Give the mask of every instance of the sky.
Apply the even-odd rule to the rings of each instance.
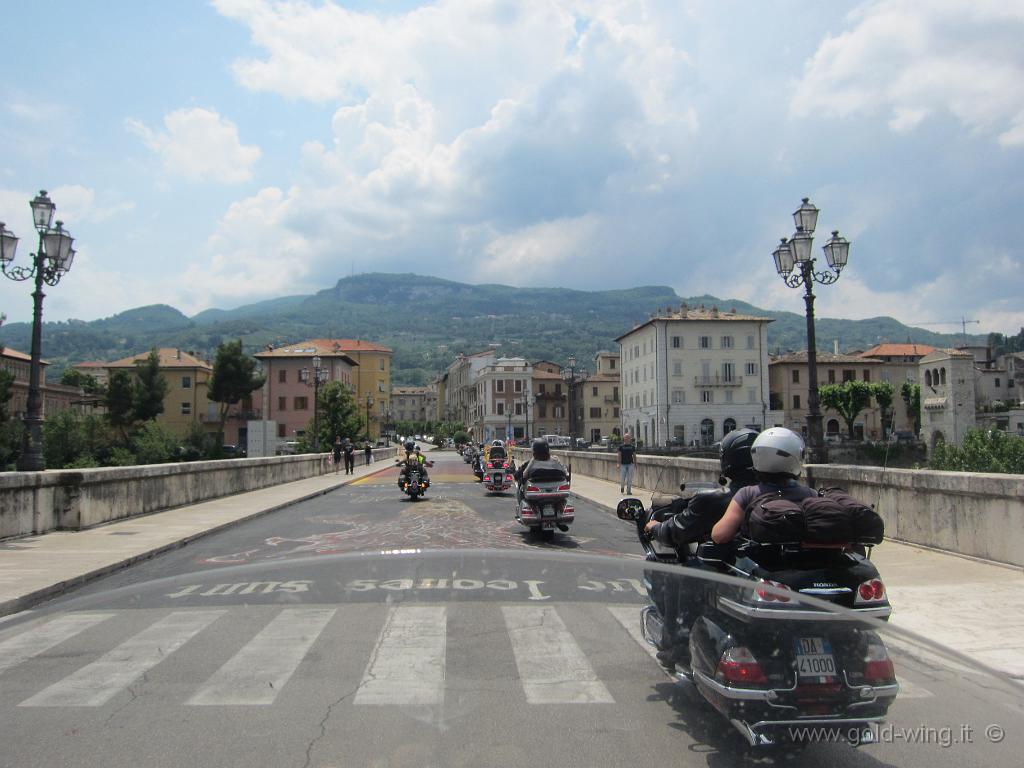
[[[1024,0],[870,0],[866,2],[626,0],[438,0],[434,2],[239,0],[80,3],[76,0],[0,1],[5,32],[0,55],[0,217],[20,238],[17,264],[37,249],[27,201],[46,188],[79,251],[73,269],[46,296],[46,320],[91,320],[144,304],[169,303],[187,314],[327,288],[351,272],[417,272],[466,282],[601,289],[670,284],[682,297],[706,293],[800,313],[804,302],[776,276],[770,252],[794,227],[791,215],[806,195],[821,209],[815,250],[834,228],[851,240],[850,263],[836,284],[815,290],[820,315],[855,318],[887,315],[937,331],[958,332],[960,317],[981,321],[967,330],[1014,333],[1024,325],[1024,210]],[[29,284],[0,279],[0,310],[13,322],[32,318]]]

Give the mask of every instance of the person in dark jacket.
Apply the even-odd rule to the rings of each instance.
[[[346,439],[343,449],[344,454],[345,470],[345,474],[352,474],[354,471],[354,463],[355,447],[351,440]]]
[[[368,466],[372,463],[372,448],[370,442],[366,441],[364,449],[365,465]]]
[[[632,494],[632,484],[635,473],[635,463],[636,451],[631,434],[627,432],[623,437],[623,441],[617,452],[617,462],[620,472],[620,493],[624,492],[628,494]]]
[[[335,440],[332,446],[332,456],[335,472],[336,475],[340,468],[342,462],[343,446],[340,436],[336,436]]]
[[[545,476],[556,477],[561,473],[562,478],[569,479],[561,463],[551,457],[549,444],[544,439],[535,439],[531,445],[532,455],[530,459],[515,470],[514,477],[517,483],[517,499],[521,502],[523,498],[524,490],[531,477],[543,472]]]

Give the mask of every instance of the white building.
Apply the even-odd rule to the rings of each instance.
[[[478,410],[476,381],[482,368],[494,362],[496,356],[493,350],[486,350],[470,355],[460,355],[447,367],[445,390],[445,411],[447,420],[464,423],[468,427],[473,424]]]
[[[618,338],[621,354],[623,427],[646,445],[688,444],[693,442],[711,444],[733,429],[746,426],[760,428],[768,422],[769,394],[767,342],[767,325],[772,319],[704,308],[690,308],[685,303],[677,310],[660,310],[649,319]]]
[[[976,408],[975,363],[973,355],[969,351],[938,349],[919,360],[919,383],[921,387],[921,435],[931,450],[938,441],[960,445],[965,433],[976,426]]]
[[[472,423],[474,438],[481,441],[496,439],[521,438],[526,435],[527,406],[531,389],[532,365],[524,358],[499,358],[482,367],[476,379],[476,413]]]

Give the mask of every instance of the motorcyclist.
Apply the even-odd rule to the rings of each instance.
[[[424,454],[423,454],[419,445],[415,445],[414,449],[415,453],[413,458],[418,463],[421,474],[421,479],[425,484],[429,485],[429,479],[427,469],[427,467],[432,466],[432,462],[429,462]]]
[[[804,440],[797,434],[787,428],[775,427],[764,431],[755,439],[750,450],[757,483],[742,489],[733,496],[724,514],[714,527],[711,534],[713,541],[720,544],[731,541],[741,529],[749,505],[763,494],[778,493],[782,498],[798,502],[802,499],[816,495],[816,490],[797,483],[803,468]]]
[[[399,485],[403,490],[408,478],[408,470],[413,466],[419,463],[417,458],[416,460],[415,446],[414,442],[410,440],[404,443],[403,448],[405,452],[405,456],[397,462],[400,466]]]
[[[684,551],[690,542],[707,538],[713,526],[722,516],[735,494],[756,482],[751,449],[758,436],[758,431],[751,429],[732,430],[722,441],[720,448],[720,470],[722,477],[728,480],[728,485],[719,491],[699,493],[692,497],[684,510],[662,522],[653,518],[644,526],[648,535],[663,544]],[[663,634],[656,657],[671,670],[677,662],[687,664],[689,660],[688,637],[689,627],[700,608],[701,596],[698,590],[680,589],[691,584],[685,578],[673,577],[658,571],[647,574],[653,587],[653,597],[663,617]]]
[[[534,440],[531,446],[532,452],[531,458],[517,469],[514,474],[517,485],[517,499],[522,502],[525,488],[530,478],[543,472],[546,477],[560,472],[562,479],[569,479],[561,463],[551,457],[549,444],[544,440],[539,438]]]

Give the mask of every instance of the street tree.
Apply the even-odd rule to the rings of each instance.
[[[81,388],[86,394],[99,395],[105,394],[103,385],[96,377],[71,368],[66,368],[63,372],[60,383],[64,385]]]
[[[874,391],[871,383],[853,380],[841,383],[824,385],[819,388],[819,397],[822,407],[830,409],[838,413],[846,423],[848,430],[848,435],[852,440],[855,436],[854,424],[858,415],[869,406]]]
[[[319,445],[328,446],[333,444],[336,437],[356,439],[363,427],[363,421],[358,407],[348,387],[340,381],[330,381],[320,387],[319,398]],[[312,423],[307,432],[312,435]]]
[[[998,429],[988,430],[977,428],[967,432],[960,446],[942,442],[935,446],[929,459],[929,467],[938,470],[992,473],[1024,474],[1024,438],[1010,435]]]
[[[129,441],[128,432],[135,423],[133,386],[131,376],[125,370],[114,370],[110,377],[105,399],[106,417],[111,426],[117,430],[126,446]]]
[[[901,399],[904,401],[908,418],[912,419],[914,426],[914,431],[915,435],[919,434],[921,426],[921,389],[920,385],[912,382],[904,382],[901,387],[900,392]]]
[[[894,387],[888,382],[877,382],[872,386],[874,399],[878,405],[881,412],[882,428],[882,433],[883,439],[887,437],[888,427],[890,423],[890,419],[888,415],[893,402],[895,391]]]
[[[241,340],[221,344],[217,349],[208,394],[209,399],[220,404],[219,413],[219,431],[221,442],[223,442],[224,429],[230,407],[249,397],[252,392],[263,386],[265,379],[257,370],[257,361],[244,353]]]
[[[164,402],[168,389],[168,384],[160,369],[160,360],[155,347],[144,360],[136,362],[136,378],[133,384],[133,414],[136,421],[142,422],[154,420],[164,411]]]

